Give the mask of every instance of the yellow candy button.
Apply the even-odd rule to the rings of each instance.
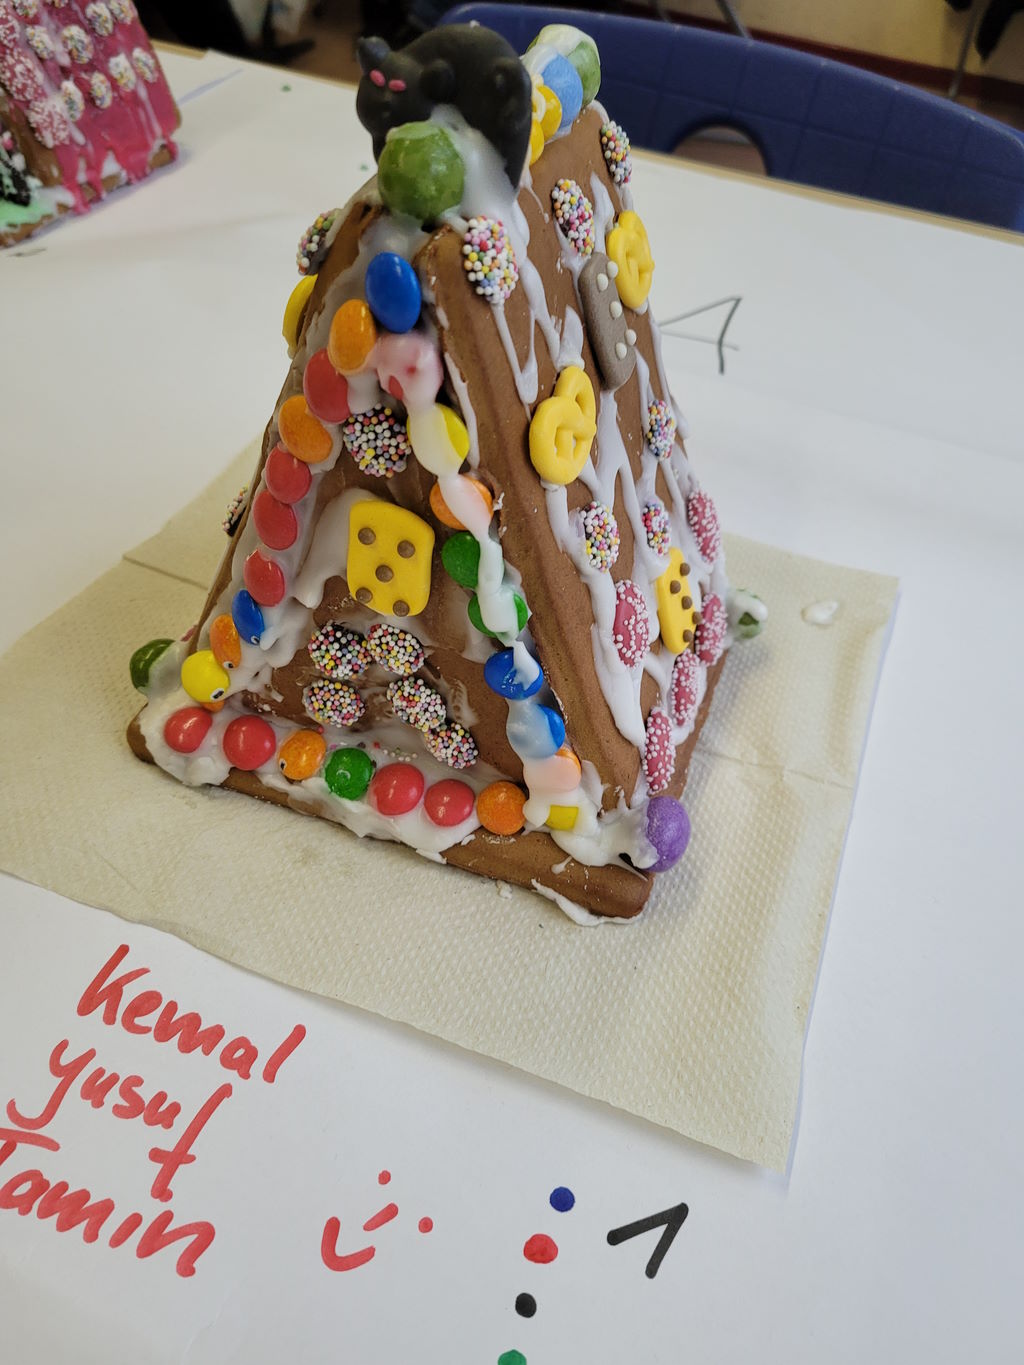
[[[297,348],[299,330],[303,312],[317,280],[317,275],[306,275],[300,279],[289,296],[284,313],[282,333],[288,347],[289,356],[293,356]]]
[[[596,404],[592,384],[584,370],[577,366],[569,366],[559,375],[553,395],[539,405],[532,419],[529,432],[529,448],[531,461],[540,477],[549,483],[564,485],[571,483],[579,474],[588,459],[596,429]]]
[[[549,828],[557,830],[572,830],[575,826],[578,815],[578,806],[552,805],[549,809],[549,813],[545,823]]]
[[[620,297],[625,305],[634,309],[641,307],[646,300],[650,291],[654,267],[648,237],[643,222],[635,212],[629,210],[620,214],[615,227],[608,235],[606,243],[607,254],[617,267],[616,283]]]
[[[407,432],[415,457],[421,466],[438,477],[458,472],[469,451],[470,441],[467,427],[452,409],[442,404],[433,404],[430,408],[410,414],[407,424]]]
[[[557,132],[562,120],[562,105],[556,93],[542,83],[539,88],[539,93],[544,102],[544,110],[540,120],[540,126],[545,140],[549,139]]]
[[[218,662],[211,650],[201,650],[187,657],[181,668],[181,684],[186,693],[198,703],[219,702],[228,691],[230,684],[229,674]]]
[[[284,401],[278,416],[278,425],[281,444],[297,459],[308,464],[320,463],[330,455],[333,445],[331,435],[324,426],[310,411],[304,395],[296,394]]]
[[[656,596],[661,638],[667,650],[673,654],[678,654],[692,644],[695,628],[693,600],[687,575],[691,570],[679,549],[671,547],[668,566],[656,581]]]
[[[342,304],[335,314],[331,324],[327,346],[328,357],[335,370],[344,374],[356,373],[364,366],[377,340],[376,328],[372,314],[364,300],[353,298]]]
[[[430,593],[432,552],[435,538],[432,528],[422,519],[407,509],[380,501],[367,501],[353,504],[350,515],[347,576],[349,590],[359,603],[376,612],[400,617],[417,615],[426,607]]]
[[[529,165],[532,166],[539,158],[543,152],[545,140],[540,122],[535,118],[531,123],[529,147]]]

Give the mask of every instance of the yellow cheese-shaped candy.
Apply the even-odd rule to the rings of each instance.
[[[661,640],[670,653],[679,654],[693,643],[695,629],[694,606],[688,578],[690,568],[679,549],[673,546],[669,553],[668,566],[655,582]]]
[[[301,278],[292,291],[286,305],[282,327],[282,333],[288,347],[289,356],[293,356],[297,348],[299,329],[303,312],[317,280],[317,275],[306,275]]]
[[[529,449],[531,461],[540,477],[551,484],[568,485],[577,477],[587,461],[596,431],[596,402],[591,382],[585,371],[577,366],[568,366],[559,376],[552,396],[540,403],[532,419],[529,432]]]
[[[607,237],[606,246],[607,254],[617,267],[615,281],[622,301],[628,308],[639,309],[646,300],[651,288],[654,266],[647,234],[642,219],[630,209],[620,214],[616,225]]]
[[[374,500],[354,503],[350,513],[347,573],[349,592],[363,605],[383,615],[414,616],[423,611],[429,600],[434,532],[424,520],[407,509],[385,502]]]

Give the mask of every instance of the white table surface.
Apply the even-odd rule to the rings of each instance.
[[[1020,1348],[1021,876],[1024,457],[1019,406],[1024,269],[1020,240],[638,157],[634,192],[654,245],[658,318],[740,294],[723,378],[711,344],[666,336],[666,366],[693,430],[690,451],[729,528],[797,551],[900,576],[902,595],[866,751],[807,1042],[800,1123],[787,1176],[769,1174],[396,1025],[256,979],[175,941],[6,878],[0,879],[0,1102],[38,1113],[52,1085],[46,1062],[58,1038],[124,1074],[136,1067],[193,1111],[224,1077],[212,1058],[187,1057],[74,1013],[81,990],[121,941],[164,993],[271,1048],[299,1021],[308,1036],[271,1089],[250,1081],[204,1132],[201,1157],[177,1176],[175,1216],[215,1221],[218,1238],[187,1281],[173,1274],[173,1251],[145,1261],[0,1209],[0,1358],[46,1361],[229,1361],[492,1362],[513,1346],[533,1365],[567,1362],[1003,1360]],[[5,647],[155,530],[263,427],[287,365],[278,330],[298,235],[318,211],[345,201],[369,171],[369,141],[355,120],[352,90],[223,59],[167,56],[166,68],[184,109],[180,162],[145,185],[0,257],[4,496],[0,504],[1,642]],[[142,1209],[154,1171],[145,1153],[159,1139],[69,1096],[60,1112],[60,1175]],[[403,1216],[377,1234],[376,1260],[351,1273],[327,1272],[319,1256],[325,1217],[340,1217],[342,1251],[393,1190]],[[685,1199],[691,1213],[654,1281],[642,1274],[657,1233],[609,1248],[607,1230]],[[562,1255],[551,1267],[528,1266],[520,1248],[532,1231],[557,1233]],[[546,1193],[560,1183],[577,1193],[572,1214],[553,1214]],[[522,1289],[537,1295],[537,1317],[517,1318],[512,1303]],[[721,312],[679,326],[713,337]],[[21,1149],[0,1175],[34,1164]],[[415,1231],[421,1213],[436,1219],[429,1237]]]

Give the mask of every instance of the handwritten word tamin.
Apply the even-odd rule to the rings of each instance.
[[[104,1024],[138,1035],[149,1035],[156,1044],[174,1044],[181,1054],[217,1055],[219,1066],[237,1079],[217,1085],[170,1146],[152,1146],[147,1157],[158,1168],[149,1191],[154,1200],[166,1202],[173,1198],[172,1182],[181,1169],[196,1161],[195,1144],[216,1110],[232,1096],[237,1080],[249,1081],[255,1075],[272,1085],[281,1068],[305,1037],[305,1028],[298,1024],[259,1067],[260,1049],[244,1034],[229,1038],[223,1024],[205,1025],[199,1013],[179,1010],[178,1002],[153,989],[127,990],[150,970],[143,966],[114,975],[131,950],[121,944],[87,987],[77,1003],[77,1014],[84,1018],[98,1011]],[[174,1243],[183,1242],[176,1261],[176,1274],[188,1278],[216,1235],[214,1225],[205,1219],[174,1226],[172,1210],[166,1209],[149,1219],[133,1210],[109,1229],[117,1214],[112,1198],[94,1199],[89,1189],[71,1189],[67,1180],[52,1180],[34,1166],[10,1176],[0,1188],[0,1210],[54,1221],[59,1233],[81,1227],[83,1240],[94,1244],[103,1232],[111,1249],[122,1246],[142,1228],[134,1249],[141,1260]],[[69,1095],[75,1092],[81,1101],[124,1121],[139,1120],[144,1128],[172,1130],[181,1114],[181,1104],[161,1089],[150,1090],[141,1074],[122,1075],[95,1063],[98,1053],[93,1047],[70,1057],[71,1041],[65,1037],[53,1047],[48,1070],[56,1082],[43,1106],[35,1113],[12,1097],[5,1108],[10,1127],[0,1127],[0,1168],[21,1148],[33,1153],[61,1151],[59,1141],[43,1131],[58,1117]]]
[[[368,1263],[376,1254],[375,1244],[369,1244],[354,1251],[342,1253],[338,1251],[338,1240],[341,1234],[341,1223],[337,1217],[331,1217],[326,1220],[321,1241],[321,1258],[325,1266],[332,1271],[351,1271]],[[367,1233],[372,1232],[392,1221],[399,1215],[397,1203],[389,1202],[362,1224],[362,1230]],[[433,1229],[433,1220],[429,1217],[422,1217],[417,1224],[419,1232],[426,1234]],[[378,1184],[385,1185],[391,1181],[391,1173],[383,1169],[378,1176]]]

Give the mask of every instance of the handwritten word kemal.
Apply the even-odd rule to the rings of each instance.
[[[174,1243],[183,1242],[176,1261],[177,1275],[187,1278],[216,1235],[212,1222],[200,1220],[174,1226],[170,1208],[158,1213],[148,1222],[137,1210],[122,1216],[110,1232],[106,1225],[117,1217],[112,1198],[94,1199],[89,1189],[72,1189],[66,1180],[51,1180],[37,1167],[12,1174],[0,1188],[0,1209],[53,1220],[58,1233],[81,1227],[84,1242],[95,1243],[103,1230],[110,1248],[120,1247],[142,1228],[135,1245],[136,1256],[142,1260]],[[182,1106],[161,1089],[150,1090],[141,1074],[122,1075],[101,1065],[93,1067],[98,1052],[93,1047],[72,1056],[69,1038],[57,1042],[49,1058],[49,1074],[57,1081],[41,1111],[32,1115],[12,1097],[5,1108],[10,1127],[0,1126],[0,1168],[22,1147],[34,1152],[59,1152],[61,1143],[43,1131],[51,1124],[72,1092],[95,1109],[108,1109],[114,1119],[140,1120],[143,1127],[173,1130]],[[87,987],[77,1003],[77,1014],[83,1018],[99,1010],[104,1024],[138,1035],[149,1035],[156,1044],[175,1044],[180,1053],[215,1054],[222,1069],[247,1082],[258,1071],[259,1048],[244,1034],[226,1040],[226,1029],[220,1024],[205,1025],[198,1012],[179,1012],[178,1002],[151,988],[129,993],[127,988],[150,971],[144,966],[114,975],[131,950],[121,944]],[[233,1095],[233,1083],[225,1080],[205,1100],[170,1147],[151,1147],[147,1158],[158,1167],[149,1194],[164,1203],[173,1197],[172,1181],[181,1168],[197,1160],[193,1147],[215,1111]],[[270,1054],[257,1074],[266,1084],[273,1084],[282,1066],[306,1036],[304,1027],[298,1024]]]

